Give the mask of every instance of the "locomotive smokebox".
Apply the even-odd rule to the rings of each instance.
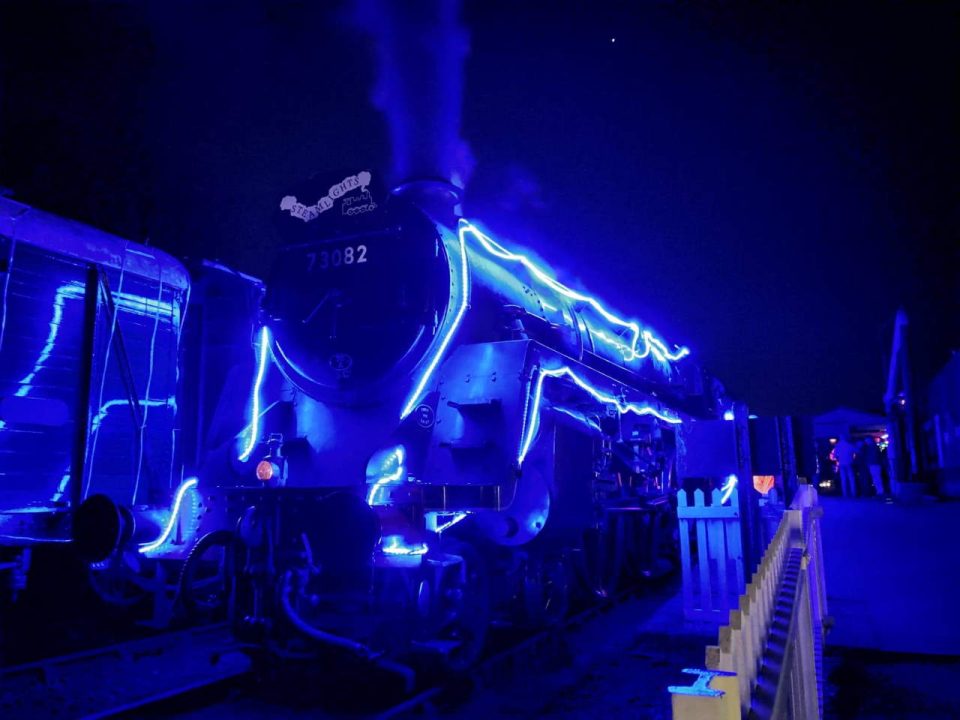
[[[432,179],[409,180],[400,184],[393,189],[392,194],[407,201],[421,209],[433,220],[451,227],[455,227],[458,220],[462,215],[461,205],[462,195],[462,189],[447,181],[438,178]]]

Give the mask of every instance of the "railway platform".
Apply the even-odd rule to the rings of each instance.
[[[847,499],[826,497],[821,500],[824,510],[822,526],[829,607],[835,623],[828,637],[826,660],[827,689],[826,717],[839,718],[960,718],[960,614],[957,602],[960,597],[960,503],[925,500],[913,504],[887,503],[874,499]]]

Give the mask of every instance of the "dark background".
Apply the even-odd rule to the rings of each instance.
[[[533,248],[569,277],[690,348],[727,386],[759,412],[813,412],[841,405],[880,409],[894,312],[902,304],[910,311],[914,363],[922,379],[934,371],[960,339],[958,199],[960,49],[957,4],[833,4],[817,8],[727,3],[512,3],[476,1],[463,8],[470,35],[462,132],[477,159],[465,209],[514,242]],[[340,4],[290,0],[66,2],[0,0],[0,181],[17,199],[183,255],[212,257],[264,276],[276,240],[270,220],[282,195],[314,171],[386,166],[389,150],[384,119],[367,101],[375,70],[370,42],[346,24]]]

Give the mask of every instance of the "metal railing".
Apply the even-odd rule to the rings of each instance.
[[[674,720],[731,720],[735,718],[756,718],[760,720],[786,718],[819,719],[823,712],[822,652],[827,610],[820,527],[822,511],[818,504],[816,490],[810,485],[800,487],[793,503],[784,513],[776,532],[739,602],[738,608],[730,611],[728,624],[719,630],[718,645],[706,647],[704,670],[684,669],[697,677],[690,686],[670,686]]]

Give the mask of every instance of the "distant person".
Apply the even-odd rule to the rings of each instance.
[[[841,437],[833,449],[833,455],[838,465],[842,491],[843,496],[856,497],[856,479],[854,469],[854,461],[856,457],[856,448],[847,437]]]
[[[882,497],[884,493],[881,464],[882,460],[880,450],[875,439],[871,437],[867,437],[864,441],[860,454],[868,470],[877,496]]]

